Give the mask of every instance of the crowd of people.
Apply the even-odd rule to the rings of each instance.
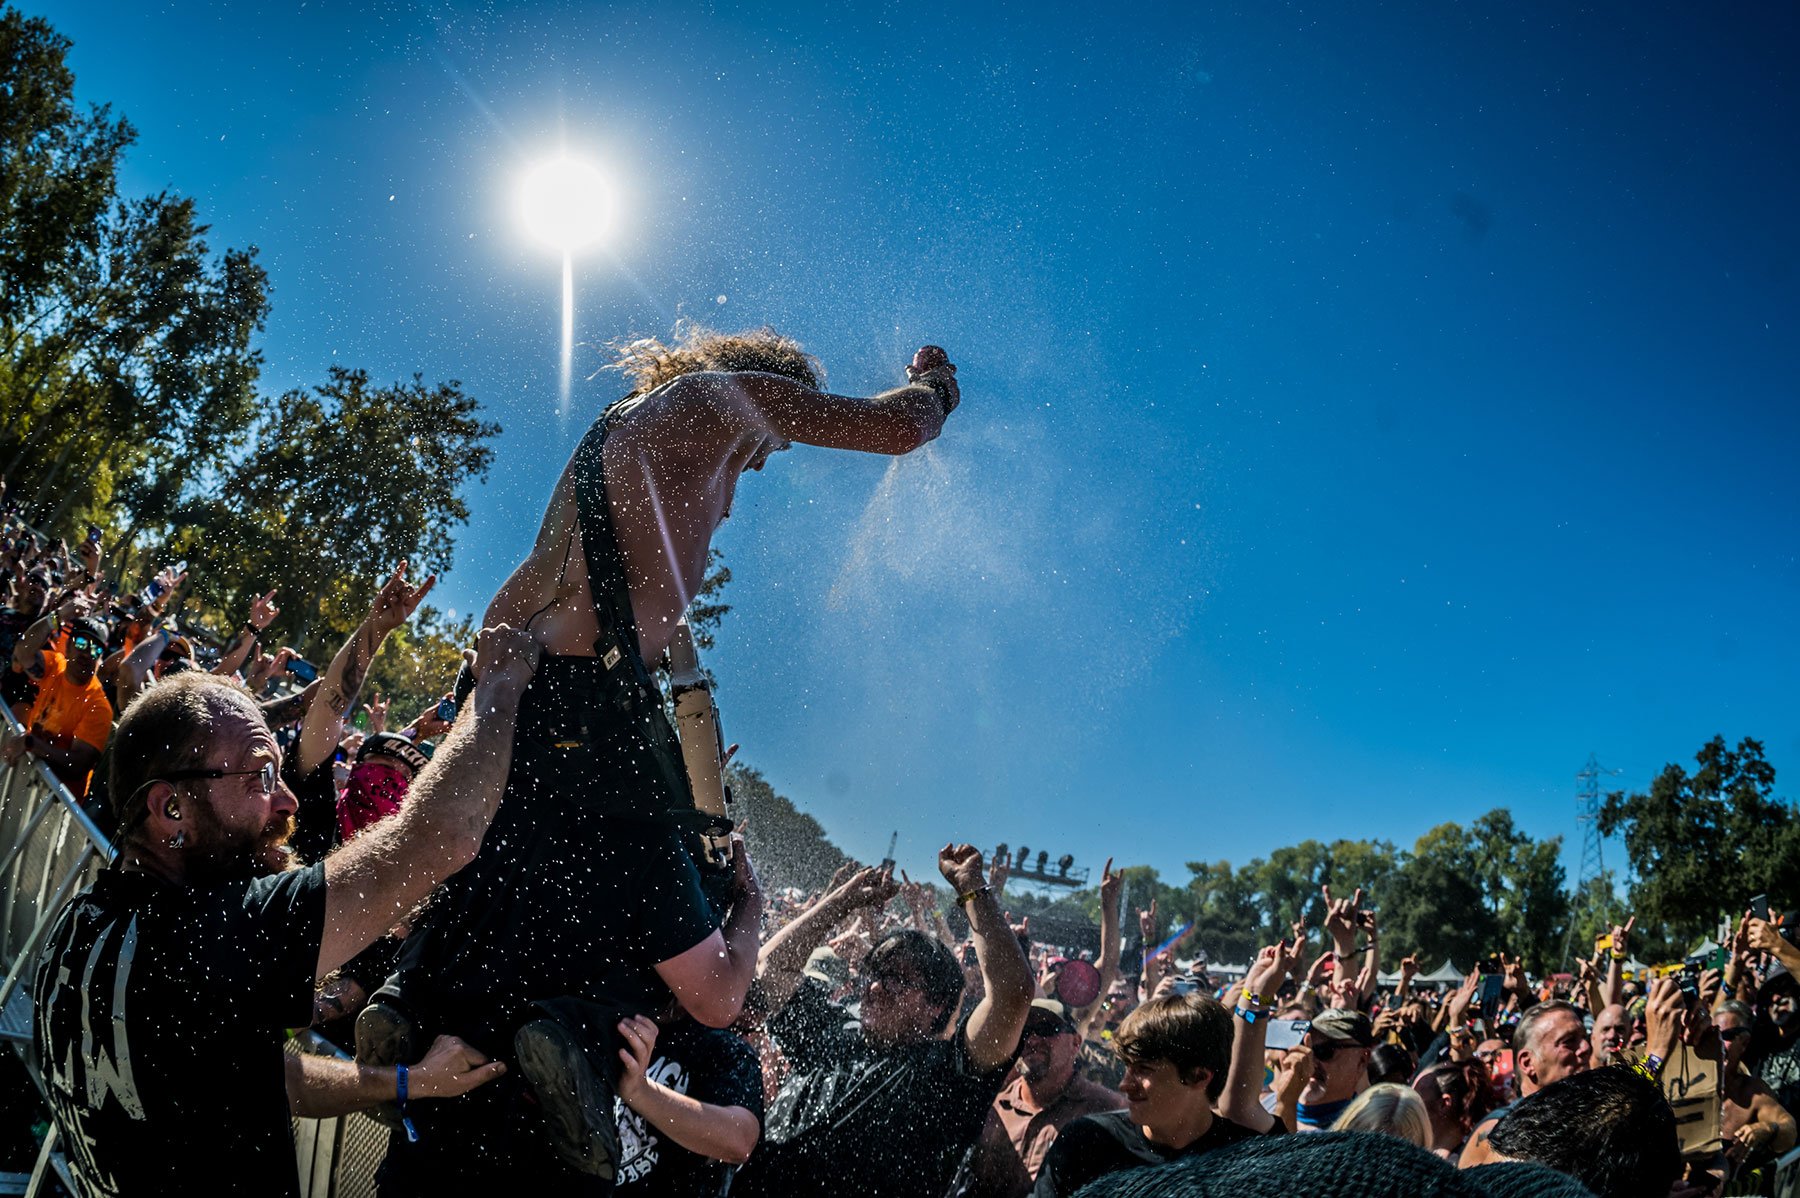
[[[0,693],[25,730],[0,746],[7,767],[44,766],[103,822],[120,855],[49,934],[33,990],[36,1052],[62,1150],[82,1193],[299,1193],[288,1119],[364,1110],[392,1127],[381,1192],[401,1196],[498,1183],[549,1193],[783,1196],[844,1193],[979,1198],[1157,1193],[1703,1195],[1758,1192],[1793,1145],[1800,1090],[1800,920],[1747,895],[1722,967],[1701,961],[1652,979],[1627,975],[1633,923],[1615,926],[1575,974],[1533,978],[1501,945],[1456,985],[1422,984],[1412,956],[1384,983],[1378,918],[1355,894],[1323,892],[1324,922],[1264,947],[1240,978],[1179,962],[1156,910],[1138,911],[1129,969],[1119,875],[1102,871],[1097,949],[1044,944],[1007,914],[1008,857],[952,841],[939,854],[942,889],[853,863],[817,893],[765,895],[741,840],[712,862],[687,769],[656,673],[740,476],[792,442],[900,454],[936,436],[961,399],[952,364],[927,346],[900,389],[865,399],[831,395],[795,344],[766,332],[629,346],[620,366],[636,386],[594,425],[559,482],[535,545],[496,598],[461,673],[403,728],[362,694],[372,660],[433,586],[397,567],[325,670],[266,640],[284,596],[261,594],[232,634],[207,641],[166,614],[185,577],[176,563],[132,591],[102,577],[104,529],[69,547],[9,518],[0,547]],[[291,1028],[336,1040],[349,1058],[283,1052]]]

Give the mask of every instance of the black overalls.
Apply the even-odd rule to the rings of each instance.
[[[512,1060],[512,1035],[523,1022],[547,1012],[588,1033],[590,1063],[616,1074],[612,1027],[626,1014],[655,1012],[670,996],[651,967],[696,946],[718,927],[693,850],[696,815],[675,735],[641,658],[621,555],[613,535],[604,479],[602,447],[610,424],[635,406],[630,398],[610,407],[591,427],[574,455],[577,506],[599,632],[595,657],[545,656],[520,702],[511,768],[502,804],[475,861],[446,883],[405,945],[396,976],[378,997],[398,996],[427,1037],[454,1033],[491,1057]],[[415,1120],[422,1139],[415,1146],[396,1134],[383,1187],[412,1173],[439,1173],[446,1155],[466,1170],[473,1154],[555,1166],[545,1141],[523,1129],[531,1116],[518,1110],[516,1077],[450,1102],[427,1104]]]

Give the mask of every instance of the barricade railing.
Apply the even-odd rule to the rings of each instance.
[[[42,1098],[43,1080],[32,1046],[32,985],[37,960],[50,929],[66,903],[116,856],[114,846],[80,803],[43,763],[28,755],[12,767],[0,762],[0,969],[0,1040],[11,1043]],[[360,1115],[337,1120],[294,1119],[302,1198],[354,1198],[373,1193],[372,1170],[386,1144],[386,1131]],[[52,1171],[69,1187],[66,1165],[58,1151],[56,1125],[52,1122],[28,1183],[20,1176],[25,1195],[36,1195]],[[331,1052],[329,1044],[304,1031],[290,1045],[296,1051]],[[0,729],[7,740],[24,730],[6,705],[0,702]],[[11,1175],[0,1174],[0,1193],[20,1193]]]
[[[1800,1198],[1800,1147],[1796,1147],[1780,1158],[1776,1165],[1772,1192],[1775,1198]]]
[[[31,974],[42,940],[69,897],[114,858],[114,851],[108,839],[80,803],[41,761],[27,754],[11,767],[0,764],[0,888],[0,965],[6,969],[0,984],[0,1037],[29,1044]],[[25,731],[10,710],[0,703],[0,719],[8,739]]]

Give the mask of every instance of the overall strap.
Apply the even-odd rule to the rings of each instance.
[[[591,595],[598,629],[595,653],[611,676],[623,665],[629,672],[626,676],[640,687],[650,687],[651,680],[642,658],[623,558],[613,530],[604,476],[603,449],[611,421],[637,405],[638,397],[628,397],[608,407],[589,429],[574,454],[575,496]]]

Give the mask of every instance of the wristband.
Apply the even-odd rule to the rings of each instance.
[[[992,893],[991,885],[984,884],[973,890],[959,895],[955,901],[959,907],[966,906],[968,902],[981,895],[988,895]]]
[[[1657,1081],[1664,1064],[1664,1058],[1654,1053],[1647,1053],[1642,1062],[1645,1068],[1646,1075],[1653,1081]]]
[[[1609,953],[1613,960],[1622,961],[1626,960],[1627,954],[1624,952],[1613,950]]]
[[[1259,1017],[1259,1012],[1253,1009],[1247,1009],[1241,1006],[1234,1008],[1234,1014],[1241,1018],[1248,1024],[1253,1025]]]
[[[407,1111],[408,1093],[408,1067],[403,1064],[396,1064],[396,1075],[397,1105],[402,1124],[409,1141],[414,1143],[418,1142],[418,1135]]]

